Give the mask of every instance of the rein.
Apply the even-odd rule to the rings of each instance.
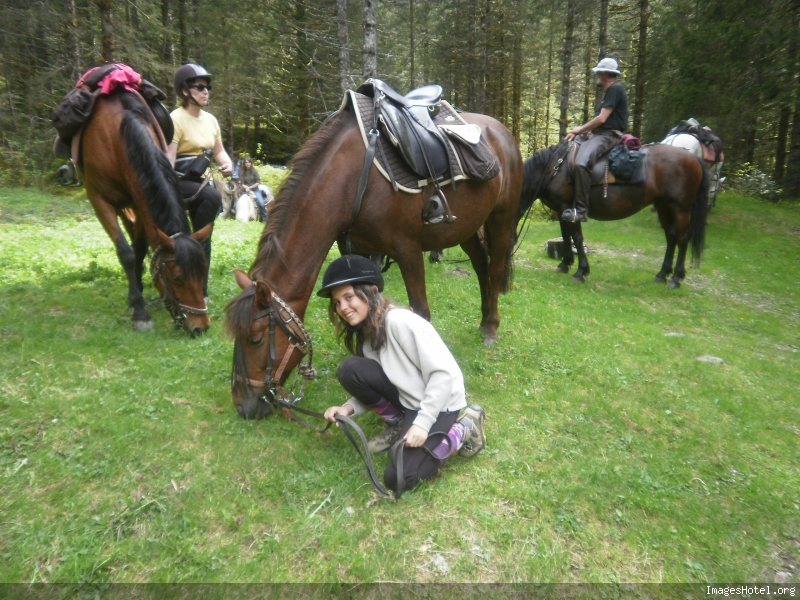
[[[170,314],[177,329],[184,328],[187,317],[186,313],[200,315],[204,315],[208,314],[208,309],[205,305],[203,308],[196,308],[180,303],[177,299],[171,286],[169,279],[166,275],[166,265],[171,262],[175,262],[175,258],[164,258],[164,248],[160,245],[153,253],[151,257],[150,272],[153,283],[160,282],[164,293],[162,300],[165,307]]]

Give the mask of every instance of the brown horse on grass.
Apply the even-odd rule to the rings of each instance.
[[[262,398],[276,384],[282,384],[303,356],[297,345],[303,336],[296,334],[290,348],[287,324],[294,329],[276,295],[302,320],[320,269],[333,243],[341,238],[350,220],[358,182],[366,151],[353,113],[342,110],[313,135],[293,159],[293,170],[270,207],[268,224],[261,235],[257,255],[247,275],[239,271],[237,281],[244,291],[227,305],[227,327],[235,339],[232,385],[233,402],[243,418],[265,417],[272,409]],[[483,135],[497,155],[502,166],[498,176],[486,182],[460,181],[456,191],[447,190],[449,204],[458,221],[450,224],[424,225],[422,220],[423,200],[433,193],[432,185],[420,194],[395,193],[373,164],[360,211],[350,231],[353,245],[362,253],[388,255],[400,268],[412,309],[419,315],[431,317],[426,295],[423,252],[460,245],[470,258],[480,285],[482,318],[480,328],[488,345],[495,342],[499,323],[498,295],[509,287],[517,211],[522,185],[522,162],[517,143],[504,126],[488,116],[463,114],[465,120],[481,125]],[[485,227],[486,245],[481,244],[476,231]]]
[[[206,259],[201,243],[210,236],[212,225],[192,234],[178,185],[178,179],[165,153],[166,143],[154,116],[142,98],[137,93],[119,92],[108,96],[99,96],[91,117],[82,134],[82,158],[86,191],[98,219],[115,245],[118,257],[129,282],[128,302],[133,309],[132,321],[135,329],[143,330],[153,328],[153,321],[145,305],[142,283],[143,262],[149,245],[153,253],[152,277],[154,283],[177,325],[183,326],[193,335],[204,332],[210,324],[202,288],[206,270]],[[122,221],[133,242],[133,249],[128,242],[117,219]]]
[[[671,273],[668,288],[678,288],[685,275],[685,261],[688,245],[691,240],[693,264],[699,264],[703,248],[708,208],[709,176],[703,163],[684,149],[663,145],[646,146],[647,174],[645,183],[637,185],[608,184],[607,197],[603,197],[603,185],[591,187],[589,213],[591,218],[603,221],[624,219],[653,204],[666,235],[667,247],[662,267],[653,281],[664,284]],[[567,144],[561,144],[537,152],[525,162],[523,191],[518,214],[520,219],[538,197],[546,206],[560,215],[566,210],[573,207],[574,188],[567,178],[566,168],[560,168],[559,158],[566,159]],[[556,271],[567,274],[574,261],[573,242],[578,253],[579,265],[571,281],[582,283],[591,270],[585,253],[581,223],[560,222],[564,244],[564,256]],[[673,274],[674,250],[678,247],[678,255]]]

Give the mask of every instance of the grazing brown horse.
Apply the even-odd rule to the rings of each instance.
[[[320,127],[293,159],[293,170],[270,207],[268,223],[259,242],[257,256],[247,276],[241,273],[237,280],[244,291],[227,305],[227,325],[235,340],[232,386],[233,401],[243,418],[265,417],[270,407],[260,398],[277,383],[282,384],[303,355],[296,345],[302,344],[303,336],[295,332],[289,347],[289,329],[295,331],[299,328],[280,302],[287,304],[302,319],[320,269],[332,245],[348,227],[366,151],[353,113],[343,110]],[[499,294],[507,289],[511,276],[511,260],[517,210],[522,184],[522,161],[516,141],[501,123],[484,115],[462,114],[465,120],[481,125],[483,135],[497,155],[502,166],[498,176],[486,182],[460,181],[456,191],[446,191],[456,221],[450,224],[424,225],[422,220],[423,200],[433,193],[432,185],[421,194],[396,193],[373,164],[360,211],[350,231],[352,242],[360,253],[389,255],[400,267],[412,309],[426,318],[431,317],[426,296],[423,252],[460,245],[471,259],[480,285],[483,341],[490,345],[497,339]],[[476,232],[484,225],[487,246],[482,245]]]
[[[653,204],[666,235],[667,247],[662,267],[653,281],[664,284],[671,273],[668,288],[678,288],[685,275],[685,261],[688,245],[691,240],[693,264],[699,264],[703,248],[708,207],[709,176],[703,163],[690,153],[680,148],[663,145],[646,146],[647,174],[645,183],[637,185],[610,184],[605,199],[602,185],[591,187],[589,213],[590,218],[603,221],[624,219]],[[525,162],[523,191],[518,214],[520,218],[538,197],[546,206],[560,215],[567,209],[573,207],[574,188],[567,178],[566,168],[558,168],[561,164],[558,159],[566,157],[567,145],[561,144],[543,150],[535,154]],[[571,281],[583,283],[590,270],[585,252],[581,223],[560,222],[564,244],[564,256],[556,271],[567,274],[574,261],[573,241],[579,257],[578,268]],[[674,250],[678,247],[678,255],[673,274]]]
[[[98,219],[115,245],[118,257],[129,282],[128,302],[133,309],[132,321],[135,329],[145,330],[153,327],[153,321],[145,305],[142,283],[143,261],[149,245],[153,253],[152,275],[154,283],[177,325],[183,326],[193,335],[206,331],[210,324],[202,289],[206,266],[206,259],[201,243],[210,236],[212,225],[192,234],[179,189],[176,175],[164,151],[166,144],[150,109],[137,93],[119,92],[108,96],[99,96],[91,117],[82,134],[82,158],[86,191]],[[129,244],[119,224],[118,216],[132,237],[133,249]]]

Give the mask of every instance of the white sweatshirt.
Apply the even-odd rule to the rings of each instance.
[[[393,308],[386,314],[386,343],[379,353],[374,351],[368,339],[364,341],[363,357],[375,360],[380,364],[390,381],[398,388],[400,401],[408,409],[419,411],[414,424],[428,432],[442,411],[457,411],[466,406],[465,386],[462,373],[453,356],[439,335],[430,323],[409,310]],[[368,409],[354,397],[346,402],[352,406],[356,415]]]

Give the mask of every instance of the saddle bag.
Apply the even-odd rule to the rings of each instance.
[[[625,144],[619,144],[611,150],[608,156],[608,163],[609,171],[614,174],[617,178],[628,181],[632,179],[638,167],[642,157],[640,151],[635,151],[629,150]]]
[[[58,133],[59,137],[65,144],[69,144],[69,140],[76,134],[91,115],[96,98],[95,94],[81,86],[70,91],[53,111],[51,115],[51,121]]]
[[[449,131],[445,130],[455,149],[464,171],[470,178],[479,181],[489,181],[498,175],[500,171],[500,164],[495,153],[482,136],[477,143],[473,143]]]

